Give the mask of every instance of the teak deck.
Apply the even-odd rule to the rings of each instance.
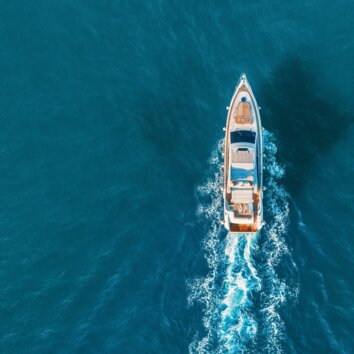
[[[237,107],[236,111],[235,122],[242,125],[245,124],[252,124],[251,108],[249,103],[247,102],[240,102]]]

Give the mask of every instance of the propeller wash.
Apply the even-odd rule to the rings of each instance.
[[[272,134],[262,129],[264,164],[264,181],[267,188],[264,194],[262,216],[268,223],[258,232],[230,232],[226,234],[224,227],[220,222],[224,216],[224,200],[223,196],[225,140],[220,140],[210,159],[210,178],[203,184],[197,187],[197,194],[199,202],[197,210],[198,221],[206,226],[206,232],[202,242],[209,271],[207,275],[189,282],[189,296],[188,301],[190,306],[197,302],[201,304],[203,309],[203,330],[196,334],[188,349],[192,353],[255,353],[262,347],[262,352],[279,353],[285,351],[285,327],[279,311],[295,303],[299,291],[297,283],[288,276],[286,281],[279,273],[279,268],[285,263],[296,267],[286,243],[286,234],[289,221],[289,195],[280,183],[285,173],[284,169],[276,160],[277,148]]]

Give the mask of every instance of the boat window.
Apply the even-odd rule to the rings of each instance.
[[[251,131],[241,130],[230,132],[231,144],[236,143],[241,143],[239,142],[248,143],[254,144],[255,142],[255,137],[256,133]]]

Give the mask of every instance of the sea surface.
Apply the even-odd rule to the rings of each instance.
[[[354,137],[354,2],[346,0],[264,1],[60,0],[0,1],[0,353],[354,353]],[[265,226],[259,234],[249,236],[228,234],[219,223],[222,211],[222,154],[226,109],[240,75],[245,71],[261,108],[265,161]]]

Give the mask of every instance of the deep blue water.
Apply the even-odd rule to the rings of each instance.
[[[39,0],[30,2],[6,1],[0,2],[0,262],[0,353],[203,353],[232,352],[271,353],[354,353],[354,278],[353,167],[354,3],[350,1],[211,1]],[[260,106],[265,137],[265,205],[267,226],[254,238],[228,235],[219,224],[223,126],[226,119],[226,109],[241,72],[246,72]]]

